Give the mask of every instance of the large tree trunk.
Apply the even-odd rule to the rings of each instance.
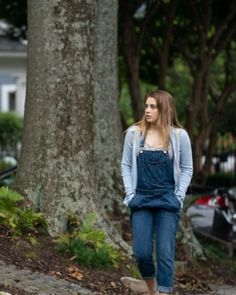
[[[97,198],[101,207],[106,209],[106,211],[113,212],[121,209],[122,193],[122,188],[120,176],[121,142],[121,122],[118,109],[118,101],[119,93],[118,89],[117,38],[117,17],[118,5],[117,0],[99,0],[97,6],[95,62],[95,80],[94,95],[95,99],[94,108],[94,128],[95,142],[94,140],[95,152],[96,182],[97,186]]]
[[[93,203],[92,199],[95,194],[95,173],[93,165],[94,159],[93,128],[93,92],[94,72],[90,70],[94,63],[94,26],[95,6],[94,1],[50,1],[50,2],[31,0],[28,4],[28,38],[29,42],[28,49],[27,90],[22,148],[16,182],[21,191],[31,199],[36,207],[44,212],[48,219],[50,231],[58,233],[66,228],[67,219],[66,215],[69,210],[79,209],[79,200],[87,199],[89,203]],[[87,205],[83,207],[83,214],[90,210]]]
[[[16,187],[32,201],[35,207],[42,211],[47,217],[50,232],[53,236],[67,229],[68,212],[76,213],[81,220],[88,212],[96,211],[99,225],[103,226],[113,240],[125,249],[128,249],[126,244],[122,241],[114,228],[106,221],[105,212],[101,209],[107,204],[110,209],[116,199],[118,203],[120,197],[117,192],[118,162],[120,151],[120,127],[117,103],[116,29],[116,13],[117,5],[116,1],[111,5],[110,1],[106,0],[95,1],[91,0],[85,2],[81,0],[65,1],[52,0],[44,1],[30,0],[28,4],[29,26],[28,37],[29,35],[27,82],[27,94],[22,148],[16,182]],[[110,24],[104,25],[104,19]],[[103,61],[105,55],[107,60]]]

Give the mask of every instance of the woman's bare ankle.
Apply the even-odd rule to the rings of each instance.
[[[145,282],[148,288],[149,292],[150,295],[155,295],[159,294],[155,292],[157,292],[156,289],[156,279],[154,278],[149,279],[145,280]]]

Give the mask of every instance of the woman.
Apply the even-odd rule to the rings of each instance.
[[[172,291],[173,279],[173,272],[175,249],[175,242],[180,212],[192,175],[192,155],[190,139],[187,133],[180,125],[178,121],[174,104],[172,97],[169,93],[163,90],[148,93],[145,98],[145,112],[142,120],[129,128],[126,133],[121,164],[122,174],[126,196],[123,203],[131,208],[132,244],[134,256],[136,260],[138,268],[145,282],[150,295],[161,294],[168,294]],[[157,266],[155,270],[152,255],[152,244],[154,233],[156,244],[156,258]]]

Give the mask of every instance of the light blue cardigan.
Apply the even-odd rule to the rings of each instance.
[[[182,208],[186,192],[191,180],[193,171],[192,156],[192,152],[191,145],[189,137],[187,133],[184,129],[178,128],[172,128],[170,136],[173,150],[173,165],[175,185],[175,194],[181,204]],[[126,133],[123,150],[123,154],[121,164],[121,169],[122,175],[125,191],[125,196],[124,203],[127,207],[133,197],[134,197],[137,184],[137,159],[141,138],[141,132],[138,126],[131,126]]]

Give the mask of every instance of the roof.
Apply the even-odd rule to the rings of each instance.
[[[2,22],[0,22],[0,56],[9,57],[26,57],[27,46],[24,42],[16,40],[15,40],[9,36],[8,37],[7,30],[7,25]]]
[[[0,56],[7,56],[11,57],[16,56],[22,56],[22,57],[26,56],[26,54],[27,46],[20,42],[15,40],[13,40],[8,37],[4,36],[0,36]]]
[[[16,78],[9,75],[3,74],[0,73],[0,85],[3,84],[15,84],[16,82]]]

